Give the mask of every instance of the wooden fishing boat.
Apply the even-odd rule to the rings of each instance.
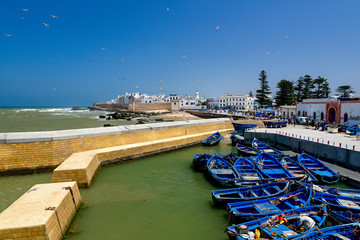
[[[291,182],[287,181],[283,181],[281,182],[277,182],[269,183],[253,186],[246,186],[237,188],[217,190],[212,190],[212,197],[213,201],[216,206],[225,207],[227,203],[236,202],[257,200],[274,197],[280,195],[286,194],[290,190]]]
[[[255,138],[254,139],[252,142],[252,146],[253,148],[258,150],[259,151],[263,151],[268,154],[270,155],[279,161],[284,157],[286,156],[284,153],[266,144]]]
[[[256,229],[261,232],[261,239],[290,239],[313,231],[319,228],[319,226],[323,226],[327,218],[327,209],[325,205],[321,205],[317,206],[308,206],[289,210],[282,213],[280,215],[270,216],[228,227],[225,232],[226,232],[230,240],[246,240],[251,239],[248,232],[252,232],[254,233]],[[296,225],[297,218],[301,215],[306,215],[310,217],[315,221],[316,225],[305,232],[300,232],[292,230],[287,226],[292,225]]]
[[[279,196],[267,199],[252,201],[229,203],[227,204],[227,208],[229,212],[230,217],[233,223],[239,223],[249,219],[256,219],[281,213],[288,210],[295,209],[309,205],[311,200],[312,190],[311,188],[301,188],[299,190]]]
[[[338,239],[345,240],[358,240],[360,239],[360,235],[359,231],[360,227],[360,223],[358,221],[357,223],[353,223],[323,228],[305,234],[291,239],[296,240],[333,240]]]
[[[360,222],[360,213],[348,211],[341,211],[329,210],[328,212],[332,219],[328,219],[331,220],[332,220],[334,224],[345,223],[347,223]]]
[[[296,180],[301,180],[305,179],[305,181],[315,183],[317,182],[317,179],[306,169],[298,162],[295,160],[288,157],[284,157],[281,161],[282,166],[286,169],[293,175]]]
[[[217,132],[213,134],[207,138],[202,142],[203,145],[210,146],[218,145],[223,138],[222,137],[220,133],[218,132]]]
[[[227,161],[232,164],[233,164],[237,161],[239,157],[236,155],[232,153],[229,154],[224,156],[223,159]]]
[[[193,165],[195,170],[197,171],[201,171],[203,172],[207,170],[206,164],[208,160],[213,156],[209,154],[195,154],[193,158]]]
[[[227,187],[234,187],[234,179],[237,179],[238,177],[237,173],[233,170],[232,165],[227,161],[222,158],[223,157],[218,155],[214,155],[208,160],[207,165],[207,170],[208,174],[214,181],[222,186]]]
[[[286,127],[287,125],[287,121],[285,120],[263,120],[263,122],[266,128],[275,128]]]
[[[239,178],[235,180],[235,186],[254,185],[259,184],[260,180],[264,179],[263,178],[263,177],[256,167],[255,168],[254,164],[250,158],[242,157],[241,157],[235,162],[233,167]]]
[[[270,155],[264,152],[261,152],[255,159],[255,163],[257,168],[263,176],[265,178],[273,179],[276,178],[295,178],[292,174],[288,172],[288,170],[283,167],[280,162]]]
[[[235,132],[237,133],[233,133],[230,135],[231,143],[232,141],[232,146],[234,146],[238,143],[244,143],[244,134],[241,132]]]
[[[303,183],[304,185],[312,187],[314,191],[326,193],[336,195],[347,197],[355,198],[359,198],[360,200],[360,190],[350,189],[337,188],[322,186],[313,184]]]
[[[313,176],[317,178],[318,181],[323,183],[330,184],[337,182],[340,178],[340,176],[328,167],[322,163],[317,159],[305,153],[303,153],[299,156],[298,160],[305,168],[311,172]]]
[[[253,148],[252,148],[239,144],[237,144],[236,147],[238,152],[238,156],[248,157],[252,156],[256,156],[261,152],[257,150]]]
[[[330,209],[335,210],[341,210],[346,209],[355,212],[360,212],[360,198],[357,198],[347,197],[331,194],[315,191],[314,190],[313,198],[316,203],[324,203],[328,205]]]
[[[237,131],[243,131],[249,129],[256,128],[257,126],[257,124],[252,124],[238,123],[232,122],[233,126],[236,132]]]

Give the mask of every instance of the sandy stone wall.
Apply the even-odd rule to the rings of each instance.
[[[104,148],[168,138],[195,134],[203,132],[207,132],[233,128],[231,122],[227,119],[203,119],[201,120],[193,120],[174,122],[169,122],[139,125],[84,129],[43,132],[21,133],[14,133],[0,134],[0,174],[23,173],[29,173],[37,171],[49,170],[53,169],[74,153]]]

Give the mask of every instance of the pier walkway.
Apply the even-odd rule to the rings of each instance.
[[[355,136],[346,135],[345,133],[330,133],[326,131],[315,130],[311,127],[307,127],[300,125],[292,126],[294,125],[289,125],[284,128],[258,128],[250,131],[258,132],[271,133],[278,134],[294,138],[301,139],[309,141],[317,142],[323,144],[351,150],[360,151],[360,140],[356,140]]]

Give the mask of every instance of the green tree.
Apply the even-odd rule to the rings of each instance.
[[[298,102],[301,102],[302,100],[302,92],[304,83],[303,81],[303,77],[300,77],[297,81],[296,86],[294,88],[296,97],[296,101]]]
[[[349,85],[341,85],[343,86],[339,86],[336,90],[336,92],[340,93],[340,97],[349,97],[350,95],[350,93],[354,93],[354,92],[351,86]]]
[[[304,83],[302,91],[302,99],[305,99],[313,97],[312,94],[313,93],[314,85],[312,77],[309,75],[305,75],[303,78],[303,83]]]
[[[253,94],[251,90],[249,93],[249,97],[253,97]]]
[[[269,84],[268,84],[266,72],[263,70],[262,70],[259,75],[260,87],[260,89],[256,90],[256,96],[258,101],[261,106],[271,106],[272,104],[272,102],[268,95],[271,94]]]
[[[326,79],[320,76],[317,77],[317,78],[313,80],[314,88],[315,88],[312,95],[313,95],[314,98],[326,98],[329,96],[330,90],[329,85]]]
[[[294,85],[292,81],[286,80],[284,79],[277,83],[277,88],[280,89],[276,92],[275,101],[276,99],[276,104],[277,106],[284,105],[294,105],[295,103],[295,98],[296,98],[294,90]]]

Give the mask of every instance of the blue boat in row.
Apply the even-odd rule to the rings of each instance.
[[[252,142],[252,147],[257,150],[259,151],[263,151],[268,154],[272,156],[278,160],[279,161],[285,157],[286,155],[282,152],[266,144],[255,138],[254,139]]]
[[[255,159],[255,164],[258,170],[260,171],[264,178],[272,179],[276,179],[285,178],[283,179],[290,178],[294,178],[294,177],[286,168],[285,169],[281,163],[270,155],[263,152],[261,152]]]
[[[284,195],[266,199],[254,201],[239,202],[233,203],[228,203],[227,208],[229,212],[230,218],[233,223],[240,223],[250,219],[256,219],[281,213],[288,210],[294,210],[298,208],[310,205],[312,194],[312,189],[306,187],[293,192]]]
[[[236,240],[234,239],[243,240],[253,239],[255,238],[249,235],[254,235],[257,230],[261,235],[261,239],[291,239],[316,230],[321,226],[324,226],[327,219],[327,207],[322,205],[315,206],[310,206],[302,207],[285,211],[277,215],[269,216],[262,218],[231,226],[227,228],[225,232],[226,232],[230,240]],[[292,226],[296,226],[298,217],[305,215],[311,217],[316,224],[310,228],[303,231],[295,230]]]
[[[322,163],[317,159],[305,153],[302,153],[299,157],[298,159],[299,163],[303,165],[313,176],[317,178],[318,181],[323,183],[328,184],[336,183],[340,178],[340,176],[328,167]]]
[[[282,181],[280,182],[274,182],[268,183],[252,186],[247,186],[236,188],[217,190],[212,190],[212,197],[213,201],[216,206],[225,207],[227,203],[236,202],[253,201],[262,199],[269,198],[288,193],[290,191],[292,183],[289,181]]]
[[[240,131],[244,131],[248,129],[256,128],[257,126],[257,124],[252,124],[238,123],[232,122],[234,128],[236,132]]]

